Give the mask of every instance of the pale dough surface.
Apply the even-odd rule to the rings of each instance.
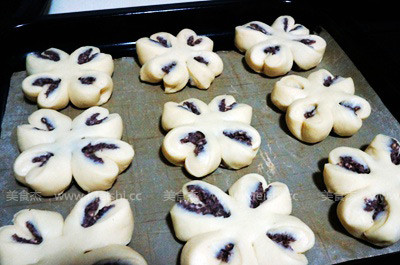
[[[203,36],[199,36],[193,31],[189,29],[182,29],[176,37],[169,33],[163,32],[156,33],[150,36],[150,38],[145,37],[138,40],[136,44],[137,54],[141,65],[140,76],[141,80],[152,83],[157,83],[163,81],[164,85],[165,93],[173,93],[182,90],[190,80],[190,84],[201,89],[208,89],[215,78],[222,73],[223,67],[223,63],[221,59],[217,54],[213,52],[213,42],[210,38]]]
[[[294,63],[303,70],[308,70],[318,65],[321,61],[325,52],[326,44],[325,40],[319,36],[315,35],[311,35],[308,29],[302,25],[296,24],[294,19],[290,16],[279,16],[271,26],[259,21],[253,21],[241,26],[235,27],[235,45],[241,52],[245,52],[245,59],[247,64],[256,72],[261,73],[273,77],[287,74],[292,68]]]
[[[41,53],[29,53],[26,59],[26,69],[28,76],[22,83],[22,89],[26,97],[32,101],[36,102],[40,108],[61,109],[67,106],[70,101],[77,107],[82,108],[86,108],[103,104],[107,102],[111,96],[113,89],[113,82],[111,76],[114,69],[114,63],[111,55],[102,53],[97,47],[89,46],[85,46],[76,50],[70,55],[63,51],[55,48],[51,48]]]
[[[217,187],[202,181],[191,181],[183,186],[181,200],[172,207],[171,213],[175,234],[181,241],[187,241],[182,251],[181,258],[181,265],[225,264],[245,265],[259,265],[308,264],[307,258],[302,254],[314,246],[314,234],[310,228],[298,218],[291,216],[292,206],[289,190],[285,184],[278,182],[274,182],[268,185],[264,178],[257,174],[247,174],[239,179],[230,187],[228,195]]]
[[[276,82],[271,94],[271,100],[279,109],[286,112],[286,122],[289,129],[296,138],[308,143],[315,143],[324,140],[332,130],[337,134],[341,136],[350,136],[356,133],[362,127],[362,120],[367,118],[370,114],[371,110],[370,104],[364,99],[358,96],[354,95],[355,89],[353,79],[334,76],[326,70],[322,69],[312,73],[306,78],[300,76],[294,75],[283,77],[280,81]]]
[[[202,177],[216,170],[221,163],[230,168],[235,169],[239,169],[249,165],[253,160],[256,155],[261,143],[261,138],[257,130],[250,126],[252,115],[252,109],[249,105],[237,103],[234,97],[229,95],[221,95],[214,98],[208,105],[202,101],[194,98],[188,99],[179,103],[171,102],[167,102],[164,106],[161,122],[164,130],[169,131],[163,140],[162,151],[165,157],[172,163],[179,166],[185,166],[186,170],[192,175],[196,177]]]
[[[370,242],[379,246],[385,246],[390,245],[396,242],[400,239],[400,226],[399,222],[400,216],[400,162],[399,143],[396,139],[380,134],[373,139],[365,152],[355,148],[345,147],[339,147],[330,152],[329,157],[329,163],[325,164],[324,171],[324,180],[326,185],[331,192],[337,193],[345,196],[339,204],[337,211],[338,216],[341,222],[348,232],[354,236]],[[347,161],[343,161],[346,157]]]
[[[105,190],[110,188],[119,174],[129,166],[134,156],[134,151],[131,145],[120,140],[122,135],[123,127],[122,119],[119,114],[110,114],[107,109],[100,107],[91,107],[72,120],[67,116],[54,110],[40,109],[31,114],[28,119],[29,123],[17,127],[17,135],[19,148],[22,152],[14,162],[14,173],[17,180],[37,191],[40,195],[47,196],[61,194],[70,184],[73,176],[80,187],[86,191]]]
[[[30,264],[45,265],[66,265],[70,264],[83,265],[104,264],[100,262],[123,260],[128,265],[143,265],[147,264],[141,255],[126,246],[131,240],[134,227],[134,218],[129,203],[126,199],[113,200],[108,192],[98,191],[89,194],[80,199],[65,220],[59,213],[49,211],[29,209],[22,210],[14,215],[13,225],[4,226],[0,228],[0,263],[6,265],[26,265]]]

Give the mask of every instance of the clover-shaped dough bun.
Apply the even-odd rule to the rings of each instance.
[[[126,199],[113,200],[108,192],[99,191],[90,193],[79,200],[65,220],[59,213],[50,211],[30,209],[21,210],[14,216],[13,225],[4,226],[0,228],[0,264],[9,265],[29,265],[33,264],[42,265],[85,265],[106,264],[110,261],[116,260],[125,261],[124,265],[146,265],[144,259],[136,252],[125,246],[131,241],[134,225],[134,218],[129,203]]]
[[[325,40],[316,35],[311,35],[308,29],[302,25],[295,23],[294,19],[290,16],[281,16],[275,20],[272,26],[266,24],[258,21],[253,21],[241,26],[237,26],[235,30],[235,45],[241,52],[245,52],[245,59],[247,63],[255,72],[264,74],[272,77],[284,75],[289,72],[292,67],[294,62],[302,69],[307,70],[317,66],[321,61],[325,52],[326,44]]]
[[[345,196],[340,202],[338,206],[337,213],[341,222],[348,232],[354,236],[370,242],[379,246],[386,246],[397,242],[400,238],[400,146],[398,140],[381,134],[376,136],[369,146],[364,152],[358,149],[346,147],[339,147],[330,152],[329,157],[329,163],[325,165],[323,174],[325,183],[329,191]]]
[[[42,108],[57,109],[61,109],[67,106],[70,100],[76,106],[80,108],[85,108],[105,104],[109,99],[113,90],[113,82],[111,76],[114,69],[114,64],[111,55],[102,53],[97,47],[85,46],[76,50],[70,55],[61,50],[54,48],[47,49],[41,53],[30,53],[26,59],[26,71],[29,76],[22,82],[22,90],[27,98],[37,103]]]
[[[182,194],[170,212],[172,218],[174,230],[177,238],[183,241],[187,241],[182,251],[181,260],[181,265],[226,264],[232,264],[239,265],[243,264],[262,265],[307,264],[307,258],[302,254],[313,247],[315,239],[313,233],[309,227],[296,217],[290,216],[292,210],[291,197],[287,186],[279,182],[275,182],[268,185],[263,177],[257,174],[248,174],[239,179],[229,190],[229,195],[215,186],[202,181],[192,181],[184,185],[182,189]]]
[[[254,128],[250,126],[252,115],[252,109],[249,105],[237,103],[232,95],[221,95],[216,97],[207,105],[203,101],[192,98],[179,103],[171,102],[167,102],[164,106],[162,117],[162,126],[168,133],[163,140],[162,151],[167,160],[178,166],[185,166],[187,172],[196,177],[202,177],[216,170],[222,161],[227,168],[238,169],[250,165],[256,155],[261,143],[260,135]]]
[[[145,37],[138,40],[136,44],[136,48],[139,61],[142,66],[140,72],[140,76],[141,80],[152,83],[164,82],[165,93],[173,93],[182,90],[190,79],[190,84],[201,89],[208,89],[215,77],[221,74],[223,70],[223,63],[221,59],[217,54],[213,52],[213,41],[207,37],[203,36],[199,36],[193,31],[189,29],[182,29],[176,37],[169,33],[163,32],[156,33],[150,36],[150,38]]]
[[[332,129],[337,134],[341,136],[350,136],[356,133],[362,127],[362,120],[367,118],[370,114],[371,110],[370,104],[363,98],[354,95],[354,84],[352,78],[345,78],[338,76],[334,76],[326,70],[319,70],[309,75],[307,79],[299,76],[293,75],[284,77],[276,83],[272,91],[271,98],[272,102],[281,110],[286,112],[286,122],[289,129],[295,137],[305,142],[312,143],[320,142],[328,136]]]
[[[70,184],[73,176],[80,187],[86,191],[105,190],[110,189],[118,175],[130,165],[134,155],[134,151],[131,145],[120,140],[122,135],[123,127],[122,120],[119,114],[110,114],[107,109],[100,107],[92,107],[82,113],[73,120],[55,110],[41,109],[34,112],[28,118],[29,124],[18,126],[17,131],[18,144],[21,152],[14,164],[14,173],[17,180],[33,189],[45,197],[62,193]]]

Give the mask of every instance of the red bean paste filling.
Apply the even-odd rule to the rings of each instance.
[[[184,144],[187,143],[191,143],[194,145],[195,145],[194,153],[197,157],[203,150],[204,152],[204,147],[207,143],[207,141],[204,134],[202,132],[198,131],[194,132],[189,133],[185,138],[184,138],[180,140],[180,143]]]
[[[60,57],[58,53],[54,51],[50,50],[47,50],[41,53],[35,53],[35,55],[39,58],[54,61],[56,62],[60,60]]]
[[[41,121],[44,125],[45,123],[45,125],[47,129],[47,131],[51,131],[55,129],[55,128],[47,118],[43,117],[42,116]],[[42,129],[35,127],[33,128],[37,130],[42,130]]]
[[[16,234],[13,234],[12,237],[13,240],[19,243],[30,244],[38,245],[42,243],[43,242],[43,238],[40,233],[33,224],[29,221],[28,220],[25,224],[27,228],[32,235],[33,238],[31,239],[26,239],[21,237]]]
[[[286,31],[287,33],[288,27],[288,18],[284,18],[283,23],[285,33]]]
[[[205,58],[201,56],[197,56],[193,58],[195,60],[200,63],[202,63],[206,65],[207,65],[210,63],[204,59]]]
[[[47,152],[46,154],[39,156],[35,157],[32,159],[32,163],[40,163],[39,167],[41,167],[45,165],[52,156],[54,156],[54,154],[50,152]]]
[[[290,30],[290,32],[295,31],[303,27],[302,25],[297,25],[297,26]]]
[[[79,77],[78,79],[81,83],[82,84],[86,85],[90,85],[94,83],[96,80],[96,78],[91,76],[86,76],[88,77]]]
[[[190,36],[187,40],[187,45],[192,46],[194,46],[200,44],[202,42],[202,38],[197,38],[199,39],[194,40],[194,36]]]
[[[290,247],[290,243],[295,242],[296,240],[294,237],[286,233],[277,233],[275,234],[267,233],[267,236],[273,241],[287,249],[293,250],[291,246]]]
[[[228,263],[234,247],[234,244],[232,243],[230,243],[225,246],[225,247],[220,250],[216,256],[217,259],[220,260],[225,263]]]
[[[241,130],[233,131],[235,132],[225,130],[223,133],[224,135],[230,138],[246,145],[251,146],[252,144],[252,137],[245,132],[246,131]]]
[[[61,79],[43,78],[38,78],[31,84],[34,86],[38,86],[42,87],[46,85],[49,85],[48,88],[45,93],[46,97],[46,98],[53,92],[57,89],[61,81]]]
[[[221,217],[228,218],[232,214],[228,211],[226,211],[216,196],[203,188],[197,185],[187,185],[186,188],[188,192],[192,192],[199,199],[201,203],[192,203],[186,200],[181,196],[178,200],[178,205],[182,206],[185,209],[191,212],[194,212],[198,214],[206,215],[210,214],[216,217]]]
[[[157,36],[156,38],[157,40],[150,39],[150,40],[163,46],[163,47],[170,48],[171,46],[168,42],[168,40],[160,36]]]
[[[269,53],[273,55],[274,55],[280,51],[280,46],[272,46],[268,47],[264,49],[264,53],[268,54]]]
[[[227,106],[226,103],[226,99],[222,99],[220,102],[218,108],[219,106],[219,111],[221,112],[225,112],[233,109],[237,104],[238,103],[234,102],[231,105]]]
[[[116,206],[114,204],[108,205],[110,206],[105,206],[99,210],[100,197],[97,197],[89,203],[85,208],[84,212],[84,216],[81,225],[82,227],[87,228],[92,226],[100,219],[111,209]]]
[[[330,86],[334,83],[339,79],[339,76],[333,76],[335,77],[329,76],[325,78],[323,82],[323,84],[325,87],[329,87]]]
[[[369,199],[365,198],[364,200],[365,204],[364,210],[368,212],[374,211],[373,212],[373,217],[372,215],[373,220],[375,220],[379,213],[380,213],[386,210],[387,204],[385,198],[382,194],[377,194],[374,199]]]
[[[354,113],[355,115],[357,111],[361,109],[361,107],[357,105],[355,105],[355,106],[348,102],[343,102],[345,101],[339,103],[340,105],[353,111]]]
[[[81,53],[78,57],[78,64],[84,64],[89,62],[93,60],[98,54],[99,53],[96,53],[92,54],[93,49],[91,48],[90,48],[85,51],[86,52]]]
[[[391,160],[393,164],[398,165],[400,164],[400,146],[398,141],[394,139],[392,139],[390,147],[391,149],[391,155],[390,153]]]
[[[184,109],[189,111],[197,115],[198,115],[202,114],[200,112],[194,103],[186,101],[182,103],[182,105],[177,106],[183,108],[184,108]]]
[[[251,23],[250,25],[245,28],[247,28],[257,31],[258,31],[266,35],[272,35],[264,29],[264,28],[259,25],[255,23]]]
[[[352,157],[348,156],[341,156],[338,165],[348,170],[361,174],[368,174],[370,173],[370,169],[368,167],[361,164],[355,161]]]
[[[169,64],[164,66],[161,70],[167,74],[178,64],[176,62],[172,62]]]
[[[307,39],[299,39],[301,40],[297,40],[297,41],[302,43],[308,46],[312,47],[311,45],[315,44],[316,42],[315,40]]]
[[[98,119],[97,117],[101,114],[99,113],[95,113],[88,118],[87,119],[85,123],[87,126],[91,126],[100,124],[109,117],[105,117],[102,119]]]
[[[81,150],[85,157],[86,157],[93,161],[93,162],[102,164],[104,163],[103,159],[95,155],[97,154],[94,154],[98,151],[102,151],[105,149],[112,149],[112,150],[120,148],[118,146],[114,144],[100,143],[93,145],[90,142],[89,144],[82,148]]]
[[[317,106],[313,106],[315,107],[311,110],[305,113],[304,112],[304,117],[307,119],[312,117],[315,116],[316,112]]]
[[[251,193],[251,197],[250,206],[252,208],[256,208],[262,204],[262,203],[268,199],[267,196],[268,193],[271,188],[271,186],[268,186],[267,189],[264,190],[263,186],[261,182],[259,182],[259,183],[256,190],[255,191]]]

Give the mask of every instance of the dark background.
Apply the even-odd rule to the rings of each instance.
[[[240,25],[252,20],[271,22],[278,16],[286,14],[293,15],[296,20],[317,31],[319,26],[324,27],[340,45],[375,90],[398,121],[400,120],[400,48],[400,18],[397,5],[384,1],[332,1],[269,0],[220,1],[217,5],[212,2],[194,3],[176,6],[178,10],[172,10],[167,6],[158,6],[129,9],[43,16],[47,5],[47,0],[3,0],[0,4],[0,36],[3,44],[2,55],[5,59],[6,71],[0,71],[0,122],[5,107],[11,72],[24,70],[24,57],[27,52],[55,47],[70,52],[82,45],[98,45],[104,52],[111,53],[114,57],[134,55],[134,41],[140,37],[147,36],[149,32],[167,31],[176,32],[184,27],[193,28],[197,33],[211,35],[215,43],[215,49],[233,49],[232,25]],[[393,254],[344,264],[399,264],[400,254]]]

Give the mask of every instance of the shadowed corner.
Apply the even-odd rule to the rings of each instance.
[[[168,213],[165,219],[167,225],[169,230],[170,230],[170,233],[173,237],[176,242],[182,245],[186,244],[185,243],[177,238],[174,232],[173,224],[171,215],[172,214]],[[183,247],[181,247],[177,255],[176,264],[176,265],[180,265],[181,264],[180,259]]]
[[[318,172],[314,172],[312,176],[314,184],[319,190],[319,191],[323,192],[327,191],[327,186],[326,188],[323,178],[323,174],[324,166],[327,162],[328,164],[328,158],[322,158],[318,163],[318,167],[319,171]]]

